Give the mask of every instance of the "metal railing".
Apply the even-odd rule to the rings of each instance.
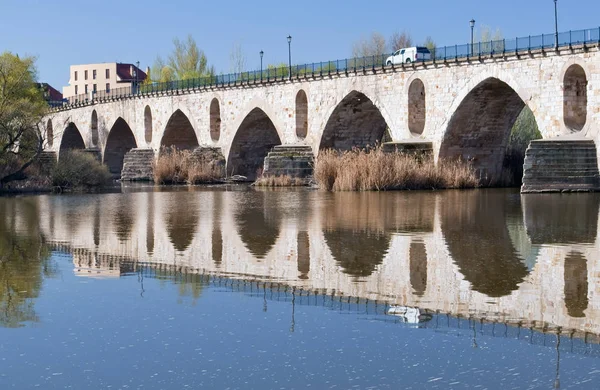
[[[268,67],[267,69],[209,76],[193,79],[146,83],[108,90],[77,95],[62,100],[62,106],[53,101],[54,107],[67,107],[105,101],[139,96],[202,90],[209,88],[268,83],[289,80],[298,80],[333,75],[357,73],[389,67],[400,68],[413,67],[414,63],[391,64],[388,60],[390,54],[344,59],[315,63],[276,67]],[[431,59],[426,61],[418,61],[418,63],[430,64],[466,61],[476,58],[510,55],[518,55],[526,53],[542,52],[557,49],[555,33],[459,45],[438,47],[431,50]],[[558,33],[558,48],[579,46],[600,45],[600,27],[596,28]]]

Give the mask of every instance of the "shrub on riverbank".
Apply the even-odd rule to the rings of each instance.
[[[366,150],[362,149],[355,149],[351,151],[341,152],[333,150],[321,151],[315,163],[314,176],[319,187],[329,191],[367,191],[432,189],[473,188],[478,186],[479,182],[473,169],[467,162],[457,161],[448,161],[436,166],[432,160],[419,158],[401,153],[385,153],[379,148]]]
[[[154,179],[155,183],[166,184],[180,184],[184,183],[191,184],[209,183],[221,181],[223,176],[221,167],[207,160],[199,160],[190,150],[178,150],[172,147],[162,150],[154,167]]]
[[[254,184],[255,186],[264,187],[283,187],[302,186],[306,186],[306,180],[299,178],[295,178],[288,175],[281,175],[279,176],[262,176],[257,179]]]
[[[111,183],[111,175],[106,165],[103,164],[92,155],[88,153],[80,151],[70,151],[61,153],[60,158],[50,174],[52,185],[61,189],[84,190],[88,191],[95,188],[100,188]]]

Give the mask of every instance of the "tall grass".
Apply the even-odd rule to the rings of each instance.
[[[155,183],[166,184],[182,184],[180,183],[194,184],[218,182],[222,180],[223,175],[222,168],[211,161],[200,159],[193,154],[190,150],[181,150],[171,147],[162,150],[154,166],[154,179]]]
[[[467,162],[457,161],[446,161],[436,166],[432,160],[400,153],[385,153],[379,148],[373,149],[356,149],[344,152],[332,150],[321,151],[315,163],[314,174],[315,180],[320,188],[330,191],[368,191],[403,190],[458,188],[473,188],[479,185],[475,171]]]
[[[306,179],[292,177],[288,175],[284,175],[276,176],[269,175],[259,177],[254,183],[255,186],[264,187],[282,187],[301,186],[305,186],[307,183]]]

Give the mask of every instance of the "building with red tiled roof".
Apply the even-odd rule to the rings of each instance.
[[[144,81],[147,77],[147,73],[139,69],[136,65],[127,63],[118,63],[107,63],[76,65],[70,65],[70,72],[69,85],[63,88],[63,97],[68,98],[79,95],[102,94],[109,94],[113,91],[122,88],[131,88],[131,86]]]

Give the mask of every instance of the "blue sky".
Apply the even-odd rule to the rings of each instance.
[[[288,49],[286,37],[292,35],[292,63],[307,63],[350,57],[353,42],[376,31],[388,37],[395,31],[407,30],[418,44],[429,34],[439,46],[466,43],[470,40],[469,20],[474,17],[478,27],[482,25],[501,30],[505,38],[554,32],[554,0],[504,0],[500,1],[478,0],[423,0],[414,2],[394,0],[303,1],[299,2],[266,0],[254,1],[149,0],[143,1],[104,0],[96,1],[0,0],[0,52],[7,50],[20,54],[35,55],[41,80],[48,82],[60,90],[68,81],[69,64],[140,61],[142,69],[152,64],[158,53],[166,57],[172,48],[172,39],[192,34],[218,72],[230,72],[230,52],[235,43],[241,44],[248,68],[256,69],[260,66],[259,51],[264,50],[264,64],[287,62]],[[600,27],[600,0],[558,0],[559,31]]]

